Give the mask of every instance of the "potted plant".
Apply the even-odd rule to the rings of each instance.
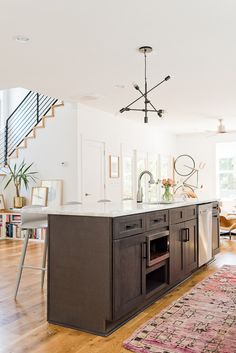
[[[21,196],[21,189],[22,185],[24,186],[27,191],[29,184],[30,181],[36,182],[36,178],[34,175],[38,173],[34,171],[30,171],[33,164],[27,165],[25,161],[24,161],[18,166],[18,168],[16,163],[11,167],[8,163],[7,168],[8,169],[6,173],[7,174],[9,178],[4,188],[5,189],[12,183],[14,184],[16,192],[16,196],[14,198],[14,208],[21,208],[24,206],[25,202],[25,198]]]

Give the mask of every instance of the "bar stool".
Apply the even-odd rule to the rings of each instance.
[[[36,269],[42,271],[41,280],[41,289],[43,289],[45,273],[46,269],[46,263],[48,244],[48,219],[47,215],[39,212],[41,208],[40,206],[26,206],[22,208],[21,219],[21,229],[25,232],[25,236],[21,254],[18,270],[16,282],[15,294],[14,298],[16,299],[21,279],[23,269],[25,268],[32,269]],[[24,264],[27,248],[31,229],[46,229],[44,243],[43,256],[42,263],[42,267],[26,266]],[[37,213],[33,213],[33,211],[37,209]],[[24,212],[25,209],[28,212]],[[32,209],[32,213],[29,211]]]

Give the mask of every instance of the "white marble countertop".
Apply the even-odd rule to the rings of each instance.
[[[117,217],[129,215],[149,212],[161,210],[167,210],[173,208],[182,207],[196,204],[195,205],[213,202],[218,200],[215,198],[213,199],[193,199],[185,201],[178,202],[174,202],[170,204],[150,204],[146,203],[138,204],[134,201],[125,201],[118,203],[114,203],[112,202],[81,205],[69,205],[61,206],[53,208],[47,207],[43,207],[29,208],[23,209],[19,212],[36,213],[40,213],[52,215],[69,215],[82,216],[105,217]]]

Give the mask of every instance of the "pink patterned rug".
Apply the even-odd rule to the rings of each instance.
[[[124,343],[124,347],[134,352],[149,353],[236,353],[236,266],[231,266],[225,265],[222,269],[197,285],[190,291],[159,314],[150,320],[141,327],[129,338]]]

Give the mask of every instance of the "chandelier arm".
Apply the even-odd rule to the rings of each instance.
[[[123,107],[120,111],[120,113],[123,113],[128,108],[142,98],[143,97],[141,94],[141,96],[129,104],[124,108]],[[149,90],[148,89],[147,94],[159,86],[170,78],[170,76],[168,76],[160,82]]]
[[[154,105],[148,100],[148,102],[156,112],[158,115],[158,112]],[[136,88],[142,95],[144,97],[145,99],[145,97],[144,93],[139,89],[141,88]]]
[[[170,79],[170,76],[167,76],[167,77],[156,85],[152,87],[152,88],[147,91],[147,95],[149,93],[160,85],[166,81]]]
[[[136,111],[145,112],[145,109],[138,109],[132,108],[128,108],[127,111]],[[147,112],[159,113],[158,112],[156,109],[154,110],[147,109]]]

